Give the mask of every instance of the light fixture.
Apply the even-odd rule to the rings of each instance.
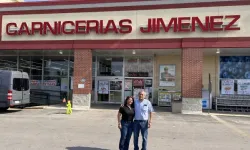
[[[134,51],[133,49],[132,54],[135,55],[136,53],[135,49]]]
[[[220,53],[220,49],[217,49],[216,53],[219,54]]]
[[[61,54],[62,56],[63,53],[62,49],[61,51],[60,49],[59,54]]]

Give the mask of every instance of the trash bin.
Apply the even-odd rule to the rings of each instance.
[[[181,113],[182,107],[182,101],[181,92],[174,92],[176,93],[172,93],[172,100],[171,105],[172,103],[171,109],[172,107],[172,113]]]

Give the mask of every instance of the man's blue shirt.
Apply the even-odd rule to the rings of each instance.
[[[142,101],[141,101],[137,99],[137,100],[134,101],[135,113],[135,120],[148,120],[149,118],[149,113],[153,112],[154,111],[151,103],[149,100],[145,99]]]

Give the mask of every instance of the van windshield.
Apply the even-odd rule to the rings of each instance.
[[[29,90],[29,80],[27,79],[18,78],[14,78],[13,81],[13,90],[20,91],[25,90],[25,91]]]

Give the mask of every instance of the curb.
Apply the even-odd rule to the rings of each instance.
[[[26,107],[22,109],[44,109],[45,106],[32,106],[30,107]]]

